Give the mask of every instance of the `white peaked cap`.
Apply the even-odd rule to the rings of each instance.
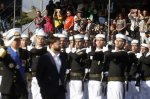
[[[143,44],[142,42],[141,47],[145,47],[148,48],[148,44],[144,43]]]
[[[7,32],[6,37],[7,40],[9,40],[14,36],[18,37],[18,35],[19,37],[21,33],[21,29],[19,28],[14,28],[12,29],[11,29]]]
[[[116,34],[116,40],[118,38],[126,40],[126,36],[122,34]]]
[[[131,45],[136,44],[140,43],[137,41],[139,40],[133,39],[131,43]]]
[[[105,39],[105,35],[103,34],[98,34],[94,37],[97,39],[101,38]]]

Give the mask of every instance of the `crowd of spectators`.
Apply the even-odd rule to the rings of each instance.
[[[42,16],[40,11],[37,11],[37,16],[34,20],[37,29],[44,29],[45,32],[49,35],[56,33],[63,33],[69,36],[72,35],[79,34],[79,33],[88,35],[90,37],[94,36],[99,33],[101,34],[105,34],[107,38],[107,40],[114,42],[115,36],[117,33],[121,33],[126,35],[132,38],[133,39],[137,39],[141,41],[142,42],[139,43],[148,42],[150,26],[150,18],[147,9],[143,9],[131,8],[128,12],[123,8],[119,11],[116,12],[115,7],[113,7],[114,3],[112,1],[110,5],[111,18],[109,23],[108,20],[108,6],[107,4],[106,8],[100,7],[97,6],[96,2],[92,1],[92,3],[88,4],[84,2],[77,5],[78,4],[71,3],[67,5],[63,4],[63,7],[60,2],[56,2],[56,4],[54,4],[52,0],[50,0],[48,5],[46,7],[46,15]],[[108,22],[110,26],[108,32]]]

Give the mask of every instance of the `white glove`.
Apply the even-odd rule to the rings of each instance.
[[[66,53],[70,53],[71,51],[71,49],[70,48],[66,48]]]
[[[70,70],[68,68],[66,71],[66,74],[69,74]]]
[[[139,86],[135,86],[137,92],[140,92],[140,87]]]
[[[72,53],[75,53],[76,52],[76,48],[72,48]]]
[[[136,56],[138,59],[143,55],[141,53],[137,53]]]
[[[87,68],[85,68],[85,73],[88,73],[89,71],[89,69]]]
[[[91,48],[86,48],[86,53],[88,53],[92,51]]]
[[[103,47],[103,52],[104,52],[108,51],[108,47]]]
[[[108,72],[104,72],[104,75],[107,76],[108,76]]]
[[[141,75],[139,73],[136,73],[136,78],[137,78]]]

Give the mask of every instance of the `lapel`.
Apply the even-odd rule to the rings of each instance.
[[[48,52],[48,57],[50,58],[51,62],[58,74],[59,74],[57,69],[56,64],[50,52]]]
[[[62,54],[60,52],[60,56],[59,57],[61,61],[61,65],[60,72],[61,73],[63,68],[64,62]]]

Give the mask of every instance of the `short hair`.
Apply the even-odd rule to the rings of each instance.
[[[61,39],[57,37],[50,37],[49,39],[48,37],[46,44],[47,42],[47,45],[53,44]]]

